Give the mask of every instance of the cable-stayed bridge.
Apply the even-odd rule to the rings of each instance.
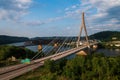
[[[65,38],[61,43],[61,39],[60,42],[58,38],[56,38],[51,41],[48,45],[53,45],[54,43],[54,47],[45,52],[44,56],[43,57],[41,56],[42,52],[42,50],[45,50],[49,48],[45,47],[41,50],[34,56],[33,57],[31,60],[30,64],[20,64],[8,67],[0,68],[0,80],[8,80],[16,77],[32,70],[44,65],[44,61],[48,59],[53,60],[55,61],[68,56],[72,54],[74,54],[80,52],[82,50],[87,49],[91,49],[92,47],[97,45],[99,43],[96,41],[90,41],[88,38],[87,32],[85,24],[84,15],[84,13],[82,13],[82,23],[80,29],[80,33],[77,39],[75,38],[69,37]],[[85,32],[85,40],[83,41],[81,41],[81,36],[82,32],[83,28]],[[56,39],[58,40],[57,43],[55,43],[56,41]]]

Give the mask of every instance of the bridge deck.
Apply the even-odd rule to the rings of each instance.
[[[44,61],[48,59],[55,60],[55,61],[67,56],[68,56],[79,51],[88,47],[87,45],[84,45],[77,48],[74,48],[69,50],[58,53],[50,56],[35,60],[32,61],[31,64],[21,64],[14,66],[3,68],[0,69],[0,80],[6,80],[11,79],[18,76],[30,71],[31,70],[32,70],[44,65]],[[91,45],[98,44],[96,43],[91,43],[93,44],[89,44]]]

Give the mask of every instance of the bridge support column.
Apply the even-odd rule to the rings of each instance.
[[[80,31],[77,42],[76,46],[78,47],[82,44],[83,44],[85,43],[81,43],[81,37],[82,31],[84,28],[86,42],[88,46],[89,47],[90,47],[90,43],[89,43],[87,31],[85,23],[84,15],[84,11],[82,14],[82,18],[81,23]]]
[[[76,53],[77,55],[84,56],[88,56],[86,55],[91,54],[91,48],[87,48],[85,49],[84,49]]]
[[[42,45],[38,45],[38,51],[41,51],[42,49]]]
[[[58,47],[58,43],[55,43],[54,46],[54,48]]]
[[[96,50],[98,47],[98,45],[94,45],[92,46],[93,50]]]
[[[87,54],[88,53],[83,50],[82,50],[79,52],[75,54],[82,56],[86,56]]]

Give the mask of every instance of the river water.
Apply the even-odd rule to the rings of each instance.
[[[99,49],[95,52],[102,53],[104,53],[105,56],[116,56],[120,55],[120,49],[113,49],[115,50],[111,49]],[[42,45],[43,50],[41,51],[46,52],[52,49],[54,47],[52,46]],[[38,50],[38,45],[33,45],[35,46],[29,46],[25,47],[35,52],[39,51]],[[20,42],[22,43],[14,43],[8,45],[20,46],[24,44],[24,42]],[[46,48],[47,46],[47,50]]]
[[[102,53],[106,56],[119,56],[120,54],[120,49],[99,49],[95,52]]]
[[[99,50],[95,50],[97,51],[95,52],[102,53],[106,56],[119,56],[120,54],[120,49],[113,49],[115,50],[111,49],[97,49]],[[43,45],[43,47],[44,50],[41,51],[46,52],[46,50],[48,50],[48,51],[52,49],[54,47],[50,46]],[[37,46],[27,46],[29,47],[25,47],[35,52],[39,51],[37,50]],[[48,49],[44,49],[46,46],[47,48]]]

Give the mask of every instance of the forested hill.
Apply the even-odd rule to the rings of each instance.
[[[92,39],[104,40],[105,41],[111,40],[112,38],[118,38],[116,40],[120,40],[120,32],[117,31],[103,31],[103,32],[99,32],[92,35],[90,35],[90,37]],[[23,42],[23,41],[28,41],[30,39],[26,37],[15,37],[15,36],[6,36],[6,35],[0,35],[0,46],[1,44],[9,44],[9,43],[15,43],[15,42]],[[53,39],[54,37],[50,37],[50,38],[48,37],[47,38],[45,37],[45,38],[42,38],[44,40],[44,39],[47,39],[48,40],[48,39]],[[40,39],[41,39],[41,38]],[[33,39],[34,40],[34,39]],[[35,40],[36,40],[36,39]]]
[[[90,38],[95,39],[104,40],[105,41],[112,40],[112,38],[116,38],[116,40],[120,40],[120,32],[116,31],[102,31],[104,32],[99,32],[94,34],[90,36]]]
[[[0,46],[2,44],[6,44],[18,42],[28,41],[29,39],[30,38],[22,37],[18,37],[12,36],[0,35]]]

